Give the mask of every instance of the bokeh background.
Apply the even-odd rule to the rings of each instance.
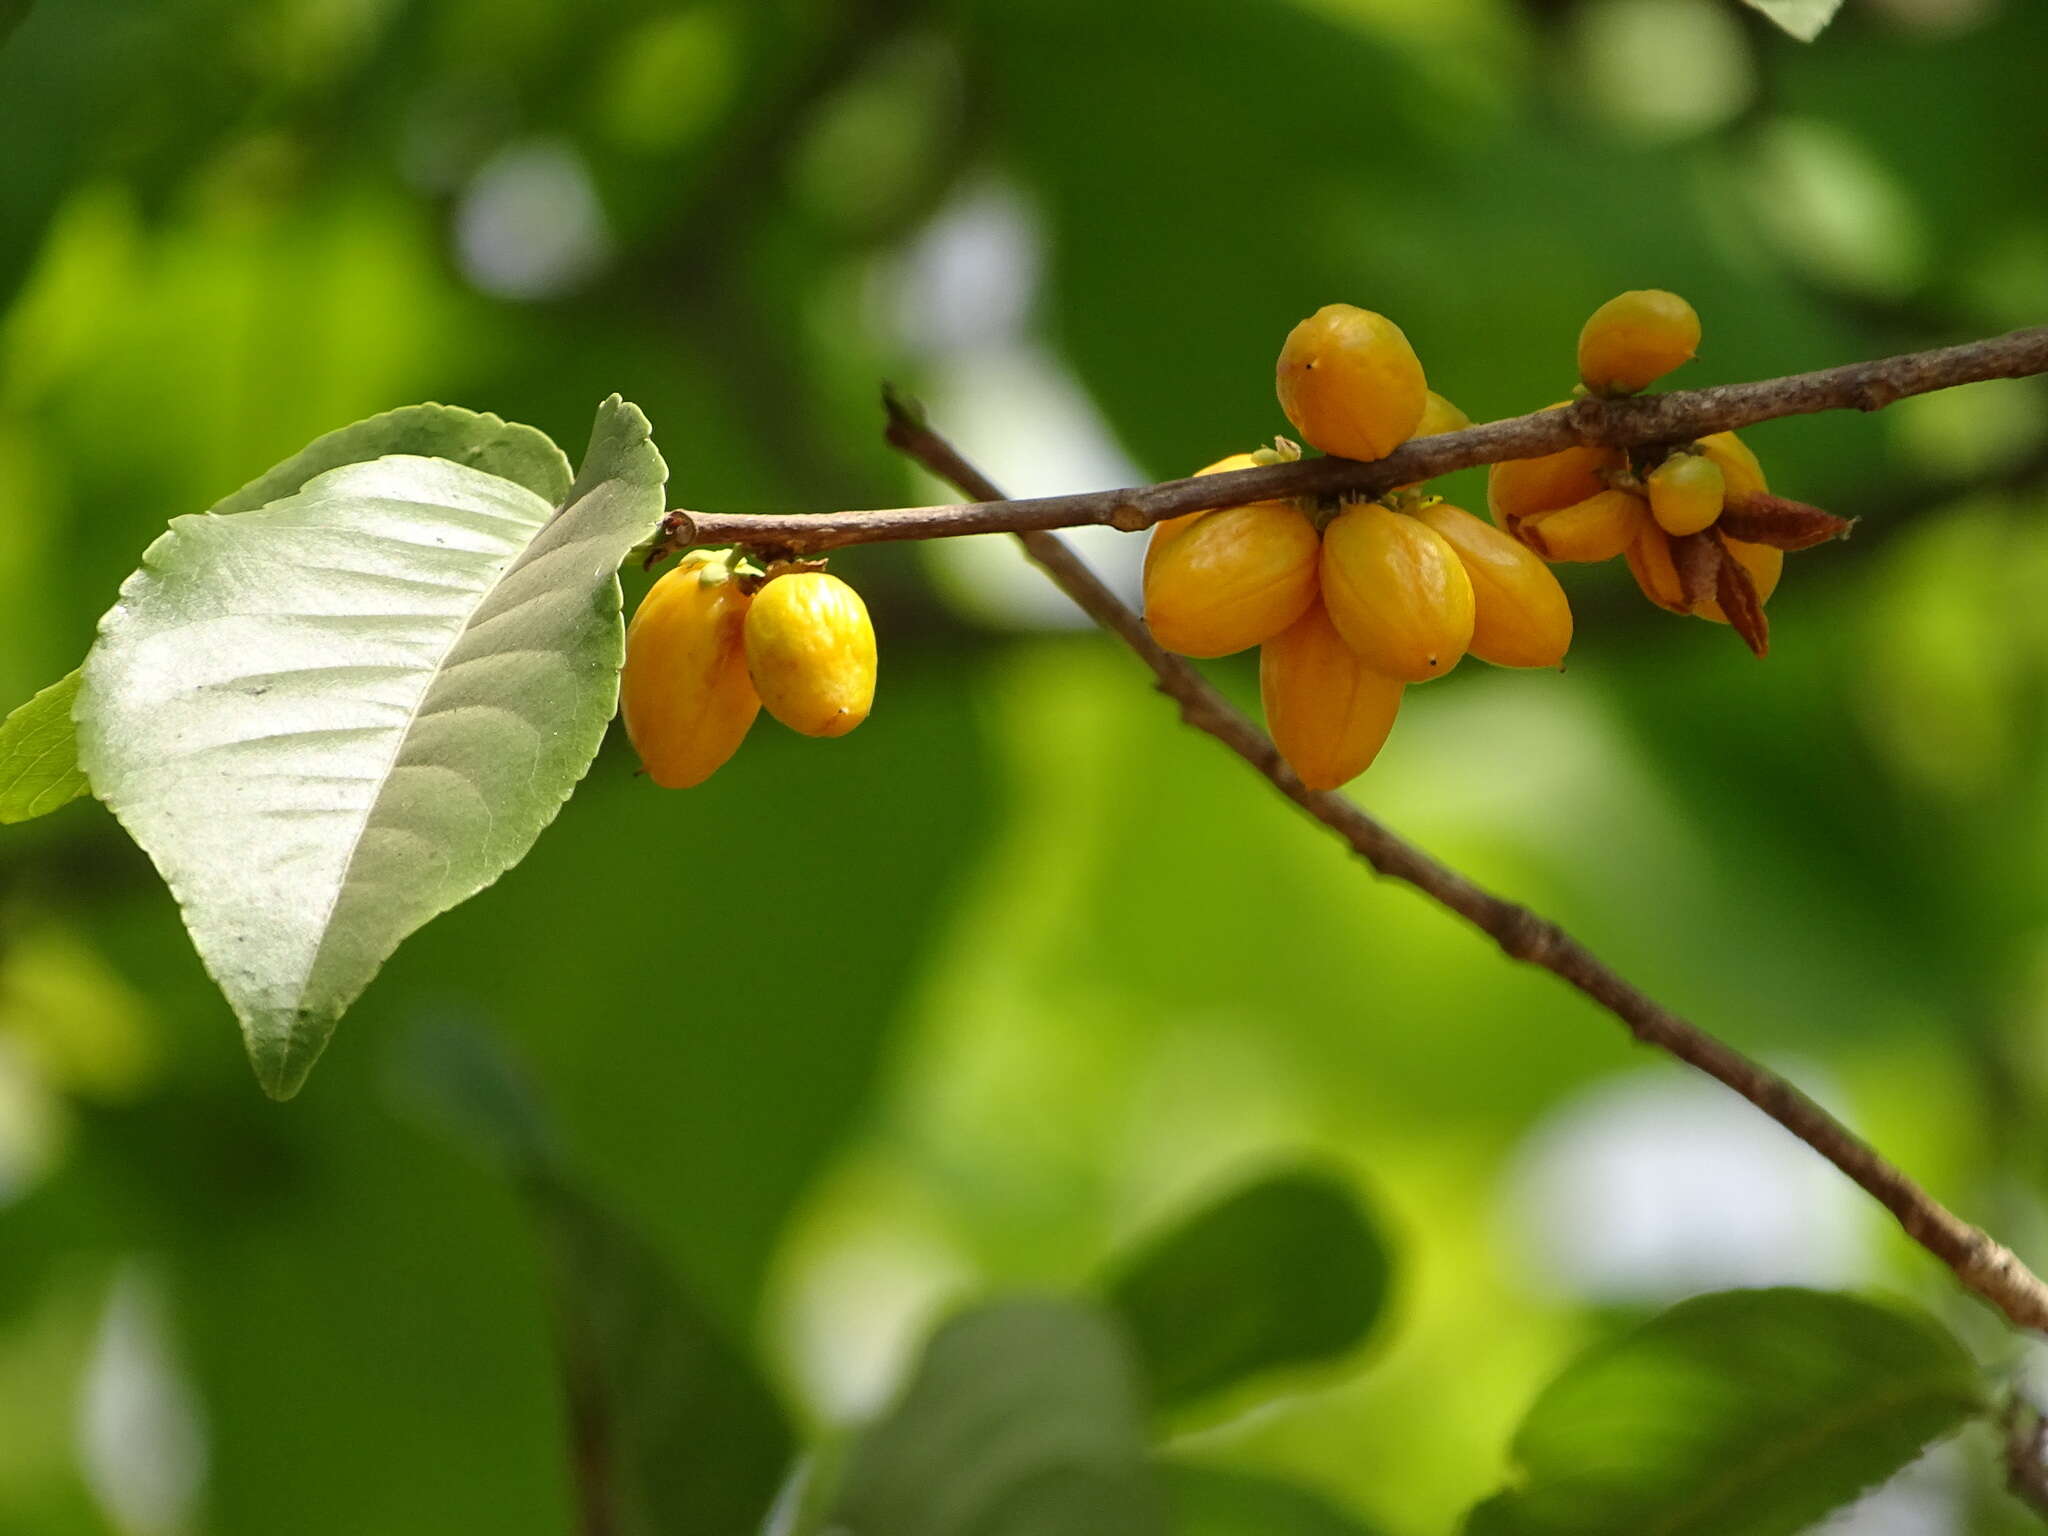
[[[836,744],[762,725],[707,787],[659,793],[616,740],[524,865],[402,948],[293,1104],[266,1101],[149,865],[91,801],[0,835],[0,1529],[48,1534],[565,1532],[576,1519],[544,1223],[450,1117],[434,1079],[451,1039],[523,1076],[568,1176],[823,1434],[877,1408],[936,1316],[988,1293],[1085,1290],[1123,1244],[1248,1170],[1304,1156],[1344,1171],[1389,1236],[1395,1303],[1362,1353],[1164,1426],[1184,1457],[1286,1476],[1376,1531],[1437,1533],[1501,1479],[1507,1435],[1536,1388],[1582,1343],[1694,1290],[1780,1280],[1919,1297],[1999,1361],[2010,1346],[1846,1183],[1741,1103],[1632,1049],[1610,1020],[1403,889],[1379,884],[1172,710],[1001,541],[855,550],[834,563],[869,596],[884,654],[874,719]],[[1858,0],[1810,47],[1724,0],[40,0],[0,52],[0,706],[63,674],[152,536],[330,428],[403,402],[445,399],[542,426],[577,454],[597,399],[616,389],[649,413],[681,506],[812,511],[940,499],[880,444],[877,381],[909,387],[972,458],[1019,495],[1175,476],[1281,430],[1269,369],[1288,326],[1333,299],[1381,308],[1406,327],[1438,388],[1483,420],[1559,398],[1582,316],[1623,287],[1676,288],[1706,322],[1688,384],[1762,377],[2040,322],[2048,305],[2048,8],[2034,0]],[[2048,944],[2048,400],[2035,380],[1753,430],[1776,489],[1864,519],[1852,543],[1792,557],[1761,665],[1724,629],[1651,610],[1619,566],[1570,570],[1580,637],[1562,674],[1460,670],[1418,690],[1357,797],[1407,835],[1566,924],[1658,996],[1790,1073],[1960,1208],[2041,1254]],[[2003,1529],[1985,1443],[1944,1447],[1836,1527],[1899,1536]],[[1137,547],[1108,533],[1081,542],[1128,586]],[[1255,668],[1240,657],[1211,670],[1248,699]]]

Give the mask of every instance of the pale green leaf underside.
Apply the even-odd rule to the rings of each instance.
[[[52,812],[87,790],[86,780],[78,770],[71,714],[80,674],[74,672],[35,695],[0,722],[0,824],[25,821]]]
[[[1473,1510],[1466,1536],[1791,1536],[1900,1468],[1982,1406],[1978,1372],[1962,1347],[1931,1318],[1828,1292],[1778,1288],[1698,1296],[1581,1355],[1539,1396],[1516,1435],[1512,1454],[1523,1472],[1522,1485]]]
[[[1168,1522],[1163,1490],[1147,1459],[1140,1390],[1128,1343],[1111,1318],[1087,1306],[1053,1301],[1017,1300],[983,1306],[950,1321],[931,1339],[902,1399],[854,1447],[828,1528],[852,1536],[1164,1536]]]
[[[344,1011],[406,935],[494,880],[524,855],[587,768],[614,710],[623,643],[617,564],[661,516],[665,472],[639,411],[612,398],[601,410],[584,471],[559,515],[528,488],[445,459],[396,455],[323,472],[286,500],[235,517],[185,516],[154,544],[100,627],[77,710],[80,761],[98,794],[152,857],[178,900],[197,949],[241,1020],[259,1080],[276,1097],[295,1093]]]
[[[207,509],[214,514],[244,513],[294,494],[311,478],[332,469],[393,454],[414,454],[450,460],[520,484],[553,506],[562,502],[572,482],[568,461],[549,437],[535,428],[507,422],[493,414],[434,402],[394,409],[328,433]],[[75,671],[14,712],[0,728],[0,823],[27,820],[58,808],[89,787],[77,767],[77,752],[70,716],[79,674]],[[34,773],[19,789],[10,789],[9,768]],[[61,709],[45,701],[61,696]]]
[[[396,454],[416,455],[449,460],[522,485],[551,505],[558,505],[568,492],[572,477],[568,460],[550,438],[536,428],[508,422],[493,414],[437,403],[424,403],[394,409],[329,432],[207,509],[216,514],[248,512],[296,493],[312,478],[334,468]]]
[[[1812,42],[1829,23],[1841,7],[1842,0],[1744,0],[1753,8],[1762,13],[1787,33],[1803,41]]]

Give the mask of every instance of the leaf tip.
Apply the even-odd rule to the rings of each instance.
[[[243,1026],[251,1065],[265,1094],[276,1102],[285,1102],[298,1095],[331,1036],[336,1019],[329,1015],[298,1012],[246,1019]]]

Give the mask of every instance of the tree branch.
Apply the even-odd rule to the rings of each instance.
[[[2000,1242],[1956,1216],[1793,1084],[1665,1008],[1621,977],[1557,924],[1486,890],[1403,839],[1338,794],[1306,789],[1266,734],[1235,708],[1185,660],[1159,647],[1138,615],[1123,604],[1055,534],[1035,527],[1017,533],[1028,554],[1077,605],[1130,646],[1155,674],[1158,689],[1177,703],[1184,722],[1217,738],[1381,874],[1407,883],[1489,935],[1509,957],[1546,969],[1616,1016],[1638,1041],[1659,1048],[1731,1088],[1826,1158],[1892,1213],[1909,1236],[1950,1268],[1962,1285],[1997,1308],[2017,1327],[2048,1331],[2048,1287]],[[900,399],[888,394],[887,441],[937,476],[987,503],[1001,503],[1002,493]],[[2032,334],[2048,369],[2048,328]]]
[[[1099,525],[1135,532],[1171,516],[1274,498],[1349,494],[1369,497],[1459,469],[1550,453],[1580,443],[1628,447],[1683,441],[1780,417],[1839,409],[1875,410],[1905,397],[1973,382],[2048,373],[2048,325],[1964,344],[1779,378],[1620,400],[1585,398],[1565,406],[1407,442],[1386,458],[1368,464],[1329,456],[1141,487],[1011,501],[991,495],[969,505],[785,515],[672,513],[671,527],[653,547],[649,562],[688,545],[738,543],[771,553],[812,553],[862,543]]]
[[[2048,1522],[2048,1423],[2024,1399],[2015,1387],[2003,1408],[2001,1419],[2004,1432],[2004,1458],[2007,1490],[2044,1522]]]

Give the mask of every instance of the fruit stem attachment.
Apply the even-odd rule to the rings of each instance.
[[[1014,530],[1030,558],[1090,617],[1123,640],[1154,673],[1158,689],[1176,702],[1184,722],[1214,737],[1382,875],[1405,882],[1490,936],[1510,958],[1548,970],[1619,1020],[1637,1041],[1665,1052],[1735,1091],[1821,1155],[1891,1213],[1910,1238],[1951,1269],[1958,1282],[2020,1328],[2048,1332],[2048,1286],[2000,1241],[1960,1218],[1791,1082],[1672,1012],[1620,976],[1559,925],[1482,887],[1388,829],[1339,793],[1306,789],[1268,736],[1233,706],[1185,660],[1160,648],[1143,623],[1053,531],[1033,527]],[[886,441],[929,472],[984,503],[1003,504],[1002,492],[929,425],[917,404],[885,387]],[[2041,368],[2048,371],[2048,326],[2040,328]]]

